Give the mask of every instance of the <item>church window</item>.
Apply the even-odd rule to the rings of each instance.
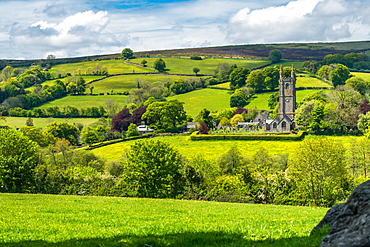
[[[273,129],[276,129],[277,128],[277,124],[275,123],[273,123]]]
[[[290,89],[290,84],[288,83],[286,83],[285,87],[286,89]]]
[[[286,122],[282,122],[282,128],[286,128]]]

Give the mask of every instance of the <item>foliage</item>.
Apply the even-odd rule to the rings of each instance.
[[[150,126],[156,130],[167,129],[175,129],[180,127],[186,123],[186,113],[183,107],[183,103],[176,100],[171,100],[163,102],[155,102],[149,105],[142,117],[144,119],[146,119]]]
[[[329,77],[332,82],[334,87],[338,86],[339,85],[344,85],[346,81],[347,80],[351,77],[349,69],[345,66],[341,64],[338,64],[335,69],[330,72]]]
[[[359,119],[357,125],[358,129],[364,134],[366,134],[368,132],[370,125],[370,112],[365,113],[367,114],[363,114],[359,115]]]
[[[143,119],[143,114],[146,112],[147,106],[143,106],[135,109],[131,115],[129,107],[122,110],[116,115],[113,117],[111,131],[121,132],[126,131],[127,131],[130,124],[133,123],[135,126],[141,124],[141,122],[144,118]]]
[[[204,128],[204,126],[202,126],[202,130],[204,130],[200,132],[207,133],[208,131],[208,129],[210,129],[214,127],[213,122],[213,116],[210,115],[210,111],[204,108],[199,113],[195,118],[195,122],[196,121],[200,123],[204,123],[206,125],[207,129]]]
[[[225,82],[229,80],[229,76],[236,67],[237,69],[237,65],[230,65],[229,63],[226,62],[218,64],[217,68],[215,71],[215,75],[219,82]]]
[[[315,205],[327,206],[331,206],[338,200],[342,200],[346,198],[349,184],[349,179],[346,168],[345,161],[343,158],[344,147],[340,144],[334,142],[329,139],[318,139],[316,140],[305,140],[296,151],[289,163],[289,175],[295,182],[302,198],[307,199]]]
[[[235,68],[231,73],[229,77],[230,83],[230,89],[234,90],[242,87],[245,86],[247,77],[250,72],[251,71],[247,68],[241,67],[239,68]]]
[[[274,109],[279,102],[279,93],[277,92],[273,93],[269,96],[268,102],[268,105],[269,109]]]
[[[31,140],[35,142],[41,147],[46,147],[50,144],[55,143],[54,137],[49,134],[44,132],[39,128],[38,128],[31,126],[23,126],[25,127],[21,127],[20,130],[23,134],[23,135],[28,137]]]
[[[237,126],[239,122],[243,122],[245,121],[243,116],[240,114],[235,114],[230,120],[231,127],[232,126]]]
[[[96,142],[100,139],[99,138],[97,131],[93,128],[88,126],[84,128],[83,129],[81,133],[81,141],[84,143],[91,145],[91,144]]]
[[[197,76],[200,70],[198,67],[195,67],[194,66],[193,71],[196,75]]]
[[[154,63],[154,68],[160,72],[164,72],[166,68],[166,64],[164,60],[162,58],[158,58]]]
[[[61,139],[65,139],[73,145],[78,145],[79,141],[78,140],[79,134],[79,130],[73,125],[68,123],[62,122],[53,122],[49,124],[48,124],[43,132],[47,135],[51,135],[57,138]]]
[[[275,49],[271,51],[270,52],[268,58],[272,63],[276,63],[280,61],[283,57],[283,56],[282,52],[276,49]]]
[[[132,123],[131,122],[129,126],[128,127],[128,131],[127,129],[126,135],[127,137],[138,136],[139,136],[139,132],[138,132],[136,124]]]
[[[251,71],[247,78],[246,82],[246,86],[253,88],[256,92],[261,92],[262,90],[266,88],[265,79],[265,78],[264,74],[262,70],[253,70],[255,71]]]
[[[308,101],[299,106],[295,113],[295,121],[297,125],[297,127],[310,131],[317,132],[324,128],[324,118],[325,114],[324,109],[324,105],[321,101],[311,100],[313,101]]]
[[[5,192],[28,192],[32,190],[34,185],[33,169],[39,164],[40,160],[37,151],[38,145],[20,132],[12,129],[0,129],[0,191]]]
[[[134,54],[132,50],[133,49],[128,48],[124,48],[121,53],[122,57],[125,59],[129,59],[133,58],[133,54]]]
[[[128,187],[129,193],[133,196],[159,198],[167,197],[174,198],[182,190],[180,169],[183,165],[183,160],[181,155],[171,146],[165,142],[157,140],[147,140],[143,141],[139,141],[132,145],[130,149],[125,154],[126,159],[123,164],[124,173],[123,174],[123,182]]]
[[[207,126],[204,122],[201,122],[199,125],[198,130],[200,134],[208,134],[208,130],[209,130]]]
[[[347,85],[351,87],[363,95],[368,91],[370,87],[370,83],[364,80],[363,78],[359,77],[351,77],[345,81],[345,85]]]

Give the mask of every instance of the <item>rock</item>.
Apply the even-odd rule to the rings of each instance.
[[[321,227],[325,224],[331,225],[329,233],[323,240],[320,247],[370,247],[370,179],[356,187],[347,201],[347,202],[335,206],[327,212],[324,218],[313,230],[322,228]]]

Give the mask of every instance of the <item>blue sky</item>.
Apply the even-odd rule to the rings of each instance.
[[[119,53],[124,47],[130,47],[135,51],[228,45],[266,43],[346,41],[369,40],[370,20],[367,16],[370,11],[370,1],[366,0],[230,0],[185,0],[179,1],[139,0],[129,1],[111,0],[89,1],[61,0],[57,1],[41,0],[0,0],[1,13],[0,18],[0,58],[14,58],[18,59],[45,58],[50,53],[59,58],[64,57]]]

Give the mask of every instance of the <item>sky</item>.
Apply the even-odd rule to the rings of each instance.
[[[58,1],[38,0],[0,0],[0,59],[36,59],[45,58],[50,54],[58,58],[120,53],[126,46],[135,51],[146,51],[168,49],[206,47],[227,45],[305,42],[330,42],[370,40],[370,0],[209,0],[122,0],[62,0]]]

